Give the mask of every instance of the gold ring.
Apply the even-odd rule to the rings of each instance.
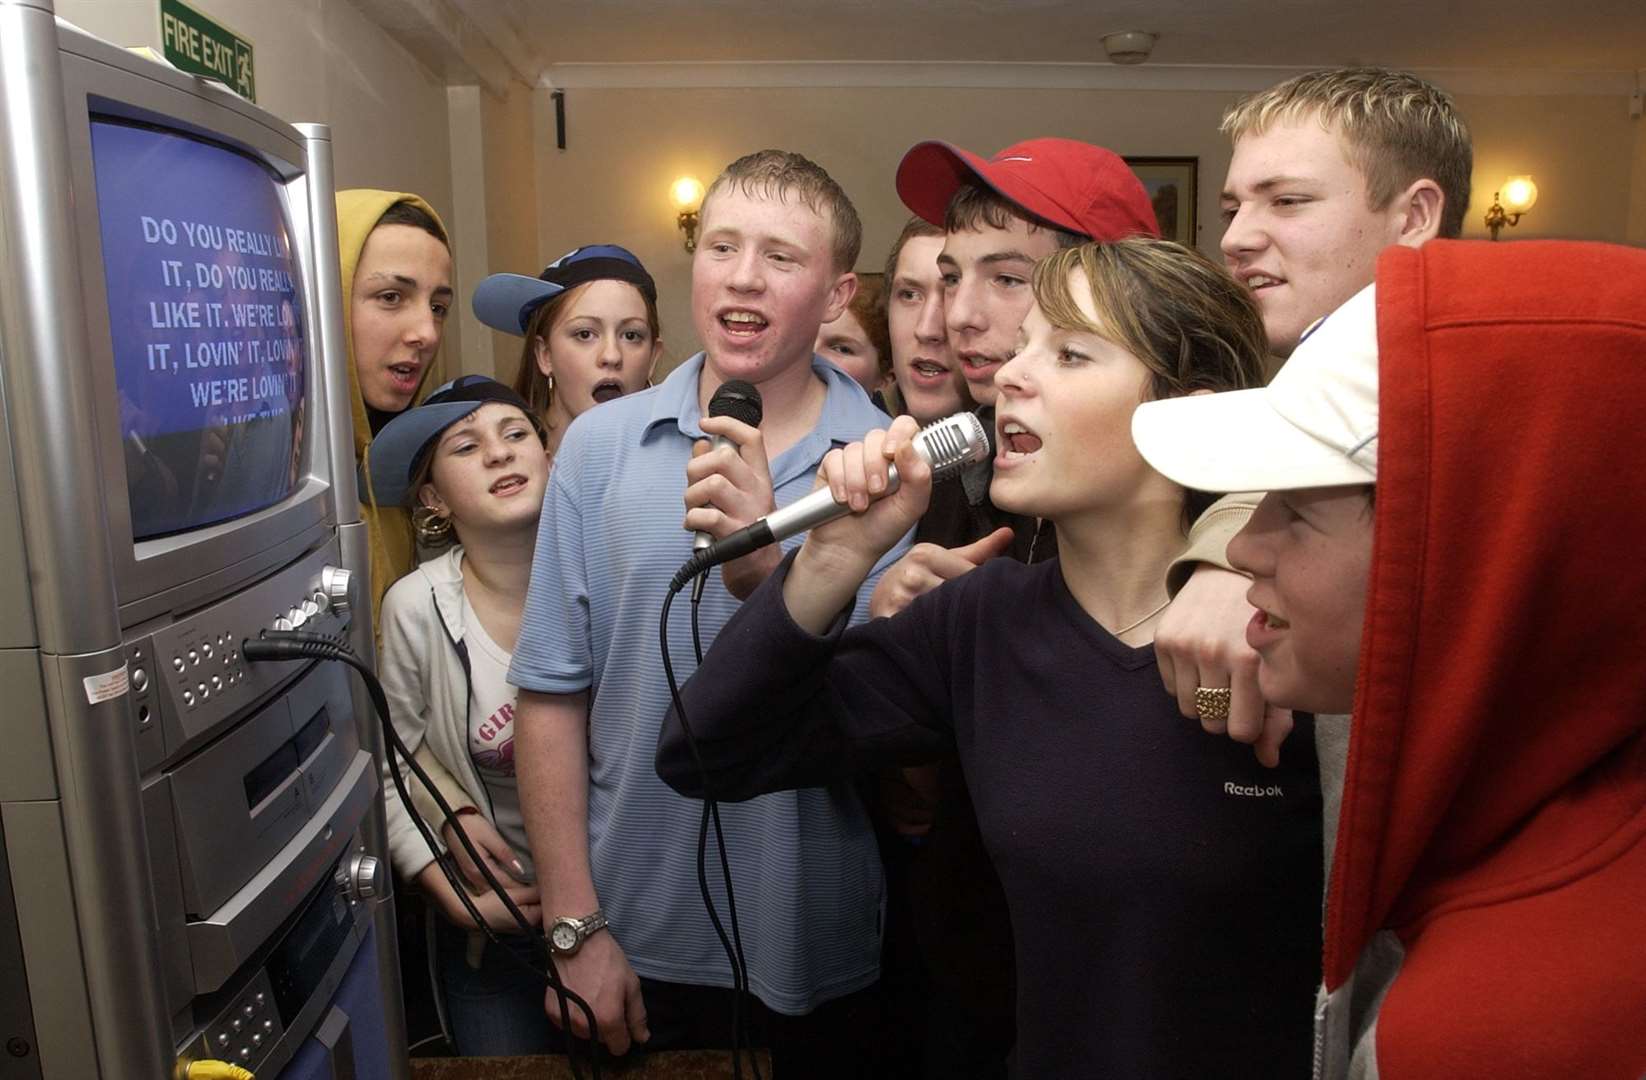
[[[1195,689],[1195,706],[1201,722],[1215,724],[1226,723],[1229,717],[1232,690],[1227,687],[1218,688],[1201,686]]]

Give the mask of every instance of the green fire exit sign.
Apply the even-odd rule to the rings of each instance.
[[[161,32],[164,56],[177,68],[190,73],[220,80],[249,101],[255,102],[255,81],[252,44],[179,0],[160,0]]]

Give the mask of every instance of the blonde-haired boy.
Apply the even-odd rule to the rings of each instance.
[[[1229,108],[1220,127],[1235,144],[1221,200],[1225,232],[1221,245],[1229,271],[1254,291],[1273,354],[1288,357],[1307,329],[1373,281],[1377,256],[1390,245],[1419,246],[1432,239],[1457,237],[1469,198],[1472,151],[1468,129],[1447,92],[1410,73],[1372,66],[1310,71],[1252,95]],[[1256,684],[1257,659],[1241,632],[1251,614],[1242,577],[1203,563],[1223,563],[1225,543],[1244,523],[1255,500],[1229,499],[1201,517],[1191,538],[1190,548],[1173,568],[1171,585],[1187,582],[1163,617],[1154,640],[1163,677],[1186,717],[1198,717],[1207,730],[1257,744],[1260,758],[1272,761],[1290,726],[1290,714],[1266,708]],[[1330,735],[1317,729],[1317,743],[1330,744]]]
[[[1252,288],[1264,315],[1274,353],[1288,356],[1305,329],[1371,282],[1376,255],[1391,244],[1418,246],[1434,237],[1458,237],[1469,196],[1472,155],[1469,132],[1448,94],[1414,75],[1389,69],[1360,67],[1314,71],[1288,80],[1240,101],[1226,113],[1220,128],[1233,139],[1234,153],[1221,198],[1226,231],[1221,245],[1230,271]]]

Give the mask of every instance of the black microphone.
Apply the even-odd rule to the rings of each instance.
[[[728,416],[749,426],[758,428],[763,418],[763,404],[758,389],[744,380],[730,380],[720,385],[713,394],[708,405],[708,417]],[[699,530],[695,534],[692,551],[697,552],[708,548],[715,541],[711,533]],[[718,435],[712,437],[711,449],[718,449],[723,446],[736,446],[726,436]]]
[[[678,590],[686,581],[708,569],[811,529],[851,512],[847,505],[836,502],[830,489],[824,486],[695,553],[674,577],[672,588]],[[967,464],[987,460],[992,454],[989,436],[979,418],[972,412],[962,412],[935,422],[918,432],[912,441],[916,452],[932,468],[934,481],[945,479]],[[895,467],[888,468],[887,485],[876,499],[895,491],[900,483]]]

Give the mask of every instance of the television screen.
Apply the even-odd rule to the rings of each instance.
[[[303,447],[302,406],[307,370],[302,301],[278,179],[264,164],[237,151],[175,132],[118,121],[93,119],[91,135],[112,347],[133,539],[141,540],[185,531],[257,511],[289,496],[298,483]]]

